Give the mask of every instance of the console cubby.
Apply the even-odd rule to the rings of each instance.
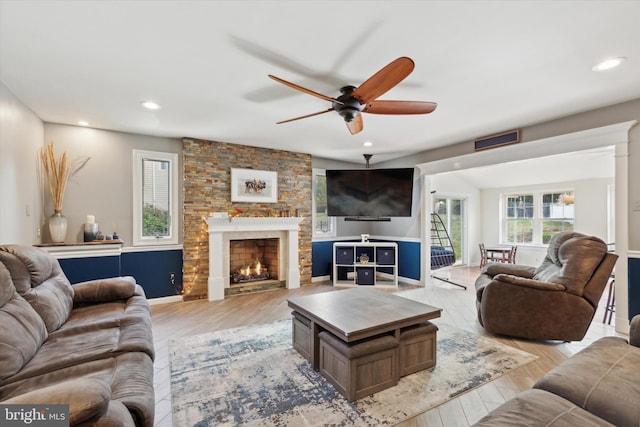
[[[346,287],[363,286],[375,286],[398,287],[398,272],[397,261],[398,251],[397,244],[388,242],[342,242],[333,244],[333,285]]]

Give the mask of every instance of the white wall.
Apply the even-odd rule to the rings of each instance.
[[[43,140],[43,122],[9,91],[4,84],[0,81],[0,244],[21,244],[28,245],[39,243],[38,231],[41,218],[41,210],[42,200],[38,175],[38,156]]]
[[[614,184],[614,178],[608,179],[596,179],[519,187],[508,187],[493,189],[486,189],[482,191],[481,230],[481,240],[486,244],[491,245],[500,244],[500,213],[499,208],[501,199],[504,194],[531,191],[546,191],[575,190],[575,219],[574,231],[595,236],[607,241],[607,222],[608,186]],[[539,265],[546,253],[546,247],[541,246],[519,244],[516,263],[535,266]]]

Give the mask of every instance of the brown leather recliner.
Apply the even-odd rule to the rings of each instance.
[[[592,320],[603,291],[606,286],[618,256],[607,252],[607,245],[599,238],[574,232],[562,232],[553,236],[549,243],[547,255],[538,268],[514,264],[490,263],[482,271],[475,284],[476,288],[478,319],[481,325],[489,332],[528,339],[574,341],[582,340]]]

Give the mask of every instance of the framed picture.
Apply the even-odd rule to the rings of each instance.
[[[277,203],[277,172],[248,169],[231,168],[231,202],[238,202]]]

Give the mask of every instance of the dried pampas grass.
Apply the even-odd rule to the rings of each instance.
[[[67,156],[66,151],[57,159],[55,155],[53,141],[41,149],[40,156],[53,202],[54,211],[62,211],[62,207],[66,186],[69,178],[80,170],[88,161],[91,157],[84,157],[78,158],[69,163],[67,161]]]

